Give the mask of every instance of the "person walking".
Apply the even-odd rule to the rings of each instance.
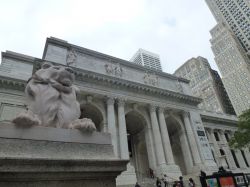
[[[195,184],[192,178],[189,178],[189,187],[195,187]]]
[[[159,187],[163,187],[161,185],[161,181],[157,176],[156,182],[156,186]]]
[[[164,184],[164,187],[167,187],[168,179],[166,174],[164,174],[162,180]]]
[[[184,187],[183,178],[181,175],[179,178],[180,187]]]
[[[142,187],[137,183],[139,182],[136,182],[135,187]]]
[[[200,182],[202,187],[207,187],[206,178],[206,173],[204,171],[200,170]]]

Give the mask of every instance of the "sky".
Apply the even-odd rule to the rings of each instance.
[[[8,50],[36,57],[41,59],[46,39],[51,36],[65,40],[73,44],[126,60],[130,60],[134,53],[140,48],[156,53],[160,56],[163,72],[172,73],[185,62],[192,57],[202,56],[208,59],[212,68],[217,69],[209,40],[211,37],[209,31],[214,27],[216,23],[204,0],[20,0],[0,0],[0,51],[4,51]]]

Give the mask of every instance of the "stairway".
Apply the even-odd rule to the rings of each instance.
[[[200,179],[198,175],[197,173],[197,175],[191,174],[189,175],[184,175],[183,177],[184,187],[189,187],[188,182],[189,184],[189,178],[192,178],[194,180],[195,184],[196,187],[201,187]]]

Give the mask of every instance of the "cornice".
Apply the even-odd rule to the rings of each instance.
[[[238,121],[238,118],[236,116],[232,115],[222,114],[207,112],[202,112],[200,113],[202,120],[203,121],[210,122],[214,123],[213,122],[217,123],[220,122],[232,124],[237,125]]]
[[[66,48],[70,50],[70,49],[74,49],[74,51],[89,55],[100,59],[104,59],[109,61],[118,63],[131,68],[138,69],[149,72],[151,72],[157,75],[182,82],[189,83],[190,81],[186,79],[167,73],[153,70],[144,66],[139,65],[126,60],[125,60],[108,55],[92,50],[78,46],[71,44],[64,40],[59,39],[52,37],[48,38],[47,37],[46,43],[44,49],[43,58],[44,60],[45,56],[47,50],[48,44],[52,44],[57,46]]]
[[[4,88],[16,90],[23,91],[25,90],[26,82],[22,80],[12,78],[0,76],[0,88]]]
[[[5,51],[7,52],[2,52],[1,54],[3,59],[4,58],[9,58],[18,60],[27,62],[32,63],[37,59],[37,58],[30,56],[19,53],[18,53],[11,51]]]
[[[202,100],[202,99],[195,97],[183,94],[169,90],[165,90],[160,88],[155,87],[133,82],[115,77],[105,75],[85,70],[75,68],[76,72],[76,81],[91,82],[95,82],[95,84],[99,84],[112,87],[113,88],[119,87],[120,88],[125,88],[128,90],[132,90],[137,93],[139,92],[143,92],[150,95],[159,96],[163,96],[174,99],[180,102],[183,102],[188,103],[194,105],[198,105]]]

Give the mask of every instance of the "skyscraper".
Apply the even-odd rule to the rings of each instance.
[[[220,23],[220,22],[225,23],[227,27],[231,29],[232,31],[236,36],[240,42],[241,45],[245,51],[250,57],[250,1],[248,0],[206,0],[207,3],[209,7],[217,22]]]
[[[227,92],[235,110],[236,114],[239,115],[245,110],[250,109],[250,61],[236,36],[227,28],[225,24],[219,23],[210,31],[212,38],[210,41],[212,45],[212,49],[215,56],[215,60],[221,73],[223,82]]]
[[[130,61],[137,64],[142,65],[149,68],[159,71],[162,71],[161,62],[160,64],[160,59],[159,55],[156,54],[145,50],[143,49],[139,49],[134,55],[131,59]]]
[[[235,114],[233,107],[226,92],[220,77],[218,73],[209,66],[208,60],[200,56],[196,58],[192,58],[186,62],[180,67],[176,70],[174,74],[183,78],[190,79],[190,85],[193,95],[202,98],[204,101],[197,106],[202,109],[209,111],[231,114]]]

